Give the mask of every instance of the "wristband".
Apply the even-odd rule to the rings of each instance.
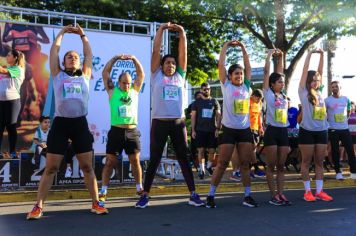
[[[86,36],[85,34],[84,34],[79,37],[82,38]]]

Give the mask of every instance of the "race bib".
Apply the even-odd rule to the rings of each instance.
[[[287,110],[285,109],[275,109],[275,121],[279,123],[286,124],[287,122]]]
[[[81,83],[64,83],[63,86],[64,91],[63,96],[66,99],[71,99],[69,98],[76,99],[82,99],[83,95],[82,94],[82,87]]]
[[[325,120],[326,116],[326,109],[325,107],[321,107],[315,106],[314,108],[313,115],[313,119],[316,120]]]
[[[335,114],[334,116],[335,122],[339,123],[343,123],[345,121],[345,117],[344,114]]]
[[[213,116],[213,110],[211,109],[202,109],[202,117],[205,118],[212,118]]]
[[[167,85],[163,87],[163,96],[164,100],[169,101],[178,101],[179,99],[179,88],[180,87]]]
[[[234,102],[234,113],[237,114],[248,114],[249,112],[249,100],[247,99],[235,99]]]
[[[131,107],[124,105],[122,106],[120,106],[119,109],[119,117],[132,117],[132,111]]]

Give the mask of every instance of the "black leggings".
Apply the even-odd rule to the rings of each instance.
[[[163,150],[167,141],[168,135],[172,142],[177,158],[177,160],[180,166],[185,180],[187,184],[188,188],[190,192],[195,191],[195,187],[193,174],[188,162],[187,153],[188,146],[187,143],[187,134],[185,122],[183,119],[179,119],[171,121],[164,121],[153,119],[152,122],[150,137],[151,141],[150,146],[150,161],[146,172],[144,186],[144,191],[149,192],[155,175],[158,167],[160,163],[162,156]]]
[[[352,173],[356,173],[356,163],[354,151],[353,147],[352,138],[349,130],[347,129],[343,130],[329,129],[329,138],[331,146],[332,153],[332,157],[334,164],[335,171],[336,173],[340,173],[340,159],[339,144],[340,140],[341,142],[344,147],[346,151],[348,156],[348,160],[350,168],[350,172]]]
[[[16,100],[4,101],[0,101],[0,150],[1,148],[2,140],[5,127],[8,133],[9,147],[9,149],[10,153],[15,151],[17,140],[17,131],[16,129],[18,116],[20,111],[21,103],[20,104],[20,99],[14,99]]]

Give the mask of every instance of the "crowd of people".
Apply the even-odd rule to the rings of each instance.
[[[54,81],[55,113],[50,130],[48,117],[42,117],[39,131],[35,133],[36,156],[46,155],[46,167],[39,184],[36,204],[27,215],[27,219],[39,219],[43,214],[44,202],[63,158],[68,149],[69,139],[73,152],[77,158],[92,200],[91,212],[98,214],[107,214],[108,210],[105,205],[110,175],[117,162],[117,156],[124,150],[128,155],[136,183],[136,189],[139,199],[135,207],[144,208],[149,205],[151,187],[168,138],[172,141],[174,151],[189,192],[188,204],[216,208],[215,193],[231,160],[233,165],[233,177],[240,177],[244,190],[243,205],[250,207],[258,206],[251,193],[251,167],[254,166],[254,174],[266,177],[271,196],[269,204],[290,206],[292,202],[284,195],[284,171],[286,161],[290,148],[288,127],[297,127],[296,122],[292,122],[289,115],[296,117],[298,112],[288,112],[290,101],[285,92],[284,55],[280,49],[270,49],[266,57],[262,90],[251,90],[251,67],[248,53],[243,43],[236,40],[226,42],[221,49],[218,66],[220,83],[223,96],[222,108],[217,100],[211,97],[209,83],[203,83],[194,103],[190,106],[191,120],[191,136],[197,149],[198,159],[198,175],[201,180],[208,174],[212,176],[209,190],[206,201],[202,200],[196,191],[193,172],[188,159],[188,146],[184,107],[184,94],[186,90],[187,52],[187,38],[183,26],[170,23],[162,23],[158,29],[154,39],[151,63],[152,120],[150,138],[150,158],[143,182],[140,161],[140,132],[137,128],[139,95],[145,76],[141,63],[134,55],[118,54],[108,61],[103,71],[103,78],[109,101],[111,127],[106,148],[106,159],[100,192],[92,165],[93,151],[93,138],[88,127],[86,116],[88,112],[89,81],[92,76],[92,52],[88,37],[79,25],[70,25],[63,27],[54,40],[50,52],[50,70]],[[356,167],[354,150],[356,138],[356,115],[349,99],[341,94],[341,87],[338,81],[331,82],[332,95],[324,99],[321,92],[323,88],[322,77],[324,57],[321,49],[308,51],[298,89],[302,110],[299,115],[299,147],[301,155],[301,175],[305,189],[303,197],[305,201],[333,201],[332,197],[323,190],[323,162],[329,141],[337,179],[343,178],[339,163],[340,156],[339,149],[340,142],[346,150],[352,179],[356,179]],[[24,54],[14,49],[7,54],[8,67],[0,67],[0,142],[5,128],[9,132],[10,153],[14,153],[16,144],[16,123],[20,107],[20,86],[24,79]],[[78,51],[67,51],[61,64],[58,56],[63,36],[70,33],[76,34],[82,39],[84,60],[81,66]],[[114,86],[111,76],[112,67],[117,60],[132,60],[136,68],[137,76],[134,82],[129,73],[122,73],[118,78],[118,86]],[[177,32],[179,36],[178,57],[169,54],[161,57],[161,47],[164,30]],[[233,64],[226,70],[227,50],[232,47],[238,47],[242,50],[243,65]],[[259,168],[256,158],[256,148],[262,139],[266,155],[264,171]],[[312,163],[315,167],[316,191],[311,191],[309,170]],[[317,70],[309,70],[309,62],[313,55],[319,56],[319,64]],[[273,58],[278,62],[274,72],[270,72],[270,62]],[[216,148],[219,147],[219,158],[215,160]],[[204,161],[207,152],[208,161]]]

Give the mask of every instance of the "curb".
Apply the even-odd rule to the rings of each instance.
[[[65,190],[51,190],[48,195],[47,200],[59,200],[82,199],[90,199],[89,192],[85,189],[67,189]],[[6,192],[0,193],[0,203],[6,203],[35,201],[36,199],[37,191],[16,191],[12,192]],[[168,185],[154,185],[151,190],[150,194],[151,196],[164,195],[181,195],[188,194],[188,190],[186,185],[183,182],[182,184]],[[137,197],[135,187],[119,186],[114,188],[109,188],[109,197],[117,197],[128,198]],[[356,180],[350,179],[346,179],[342,181],[333,179],[324,179],[324,188],[349,187],[356,187]],[[216,191],[219,193],[243,192],[244,188],[240,182],[236,183],[221,183]],[[292,181],[285,181],[284,189],[303,189],[303,184],[301,180],[294,180]],[[251,191],[268,191],[267,183],[265,181],[261,182],[253,182],[251,185]],[[209,190],[210,184],[196,184],[196,191],[204,196]],[[315,188],[315,181],[312,181],[312,187]]]

